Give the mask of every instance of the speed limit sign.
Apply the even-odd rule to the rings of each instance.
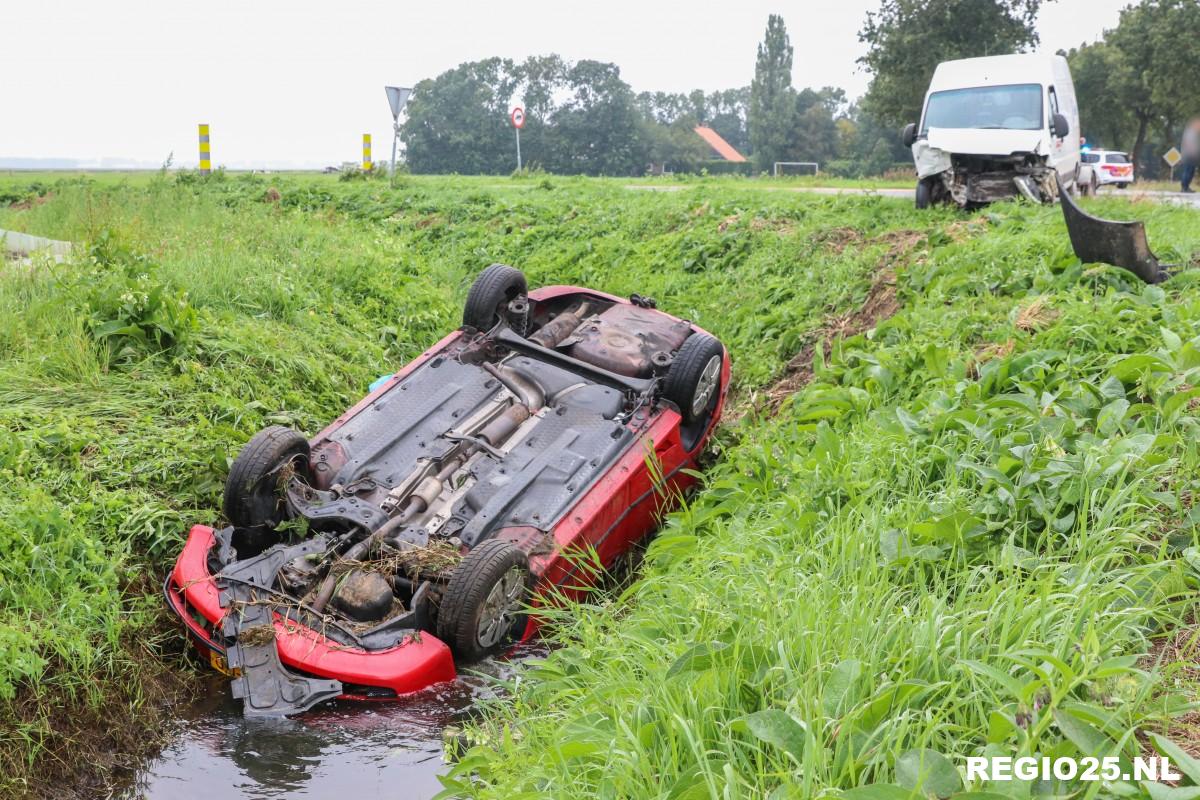
[[[511,111],[510,118],[513,126],[518,129],[522,128],[525,120],[525,113],[522,107],[516,107]]]

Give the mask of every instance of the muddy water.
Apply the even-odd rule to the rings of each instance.
[[[240,703],[231,699],[227,682],[214,678],[203,701],[182,711],[172,737],[158,756],[141,767],[123,800],[239,800],[266,798],[344,798],[356,800],[387,798],[418,800],[431,797],[442,790],[436,776],[447,768],[442,756],[444,729],[468,719],[482,700],[498,696],[497,679],[509,678],[514,670],[511,661],[489,661],[474,667],[479,674],[461,676],[458,680],[397,701],[365,703],[334,702],[292,720],[248,721],[242,717]],[[531,648],[512,654],[511,659],[539,655],[543,651]]]

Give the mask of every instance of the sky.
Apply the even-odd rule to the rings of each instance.
[[[383,85],[410,85],[466,61],[497,55],[517,59],[553,51],[572,61],[587,58],[615,62],[634,90],[690,91],[730,88],[749,84],[768,14],[782,13],[795,51],[793,81],[796,86],[841,86],[853,98],[864,92],[869,78],[855,64],[863,49],[856,35],[866,15],[880,0],[741,0],[729,3],[628,0],[580,3],[561,0],[378,2],[343,0],[335,4],[305,0],[208,0],[137,2],[130,0],[2,0],[0,14],[0,167],[22,157],[76,159],[94,166],[101,157],[158,166],[173,154],[176,166],[197,164],[196,124],[210,123],[214,163],[235,167],[314,167],[358,159],[362,133],[372,133],[376,161],[390,157],[391,120]],[[1043,50],[1052,51],[1092,41],[1117,23],[1119,9],[1131,0],[1058,0],[1045,4],[1038,22]]]

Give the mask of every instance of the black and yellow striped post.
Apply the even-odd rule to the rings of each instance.
[[[211,152],[209,124],[199,124],[199,170],[201,174],[211,174]]]
[[[365,132],[362,136],[362,167],[363,171],[371,171],[373,167],[371,148],[371,134]]]

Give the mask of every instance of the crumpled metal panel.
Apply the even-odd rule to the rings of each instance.
[[[912,145],[914,161],[919,179],[941,174],[951,169],[952,165],[951,153],[932,146],[926,140],[919,140]]]
[[[275,643],[274,607],[259,597],[258,587],[271,588],[281,567],[290,560],[307,554],[324,552],[329,543],[323,536],[317,536],[298,545],[274,548],[255,558],[227,565],[216,577],[222,607],[227,609],[222,625],[222,633],[234,641],[227,651],[228,665],[235,674],[231,681],[232,695],[243,700],[243,714],[247,717],[279,717],[300,713],[319,703],[342,695],[342,684],[338,681],[310,677],[293,672],[283,666]]]

